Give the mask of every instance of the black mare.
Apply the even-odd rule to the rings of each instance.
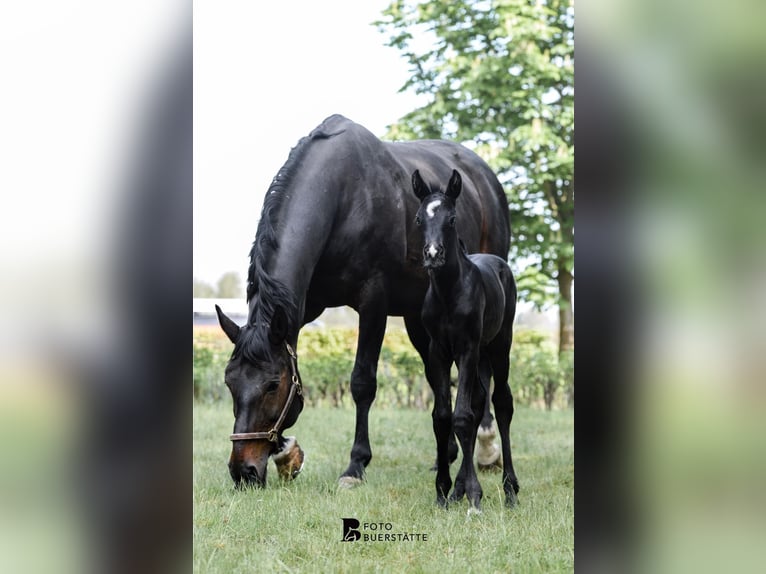
[[[514,506],[519,488],[511,457],[509,430],[513,412],[513,398],[508,382],[509,360],[516,303],[516,284],[505,258],[489,254],[468,254],[460,241],[459,222],[465,216],[462,199],[459,219],[456,213],[456,202],[462,188],[461,175],[454,169],[445,191],[438,185],[427,186],[417,169],[412,176],[413,192],[422,203],[415,218],[424,238],[423,264],[429,275],[429,287],[423,303],[422,320],[431,340],[428,355],[427,373],[435,394],[434,427],[437,443],[437,503],[445,506],[452,483],[449,470],[448,441],[454,429],[464,455],[450,499],[459,500],[466,494],[472,509],[479,510],[482,492],[473,463],[473,451],[478,428],[490,390],[490,378],[494,378],[493,402],[502,445],[503,472],[502,479],[507,506]],[[458,365],[459,377],[454,416],[452,411],[449,373],[453,362]]]
[[[423,241],[414,221],[419,205],[410,188],[410,175],[416,168],[432,181],[448,177],[454,165],[464,174],[464,198],[459,231],[469,250],[507,256],[510,234],[507,202],[502,187],[488,165],[466,147],[444,141],[382,142],[365,128],[341,116],[333,114],[298,143],[268,188],[250,257],[247,294],[250,318],[242,328],[219,311],[219,323],[235,346],[224,377],[232,393],[235,418],[234,433],[270,432],[285,407],[290,386],[291,361],[285,342],[295,349],[300,329],[328,307],[351,305],[359,314],[358,344],[350,385],[356,408],[356,428],[348,466],[341,476],[340,483],[349,486],[361,480],[372,455],[368,435],[368,412],[376,394],[376,372],[387,316],[402,316],[414,347],[428,365],[429,339],[419,315],[429,279],[422,265]],[[294,424],[304,403],[296,399],[284,414],[276,443],[265,439],[234,440],[228,468],[235,483],[265,485],[268,458],[285,442],[280,432]]]

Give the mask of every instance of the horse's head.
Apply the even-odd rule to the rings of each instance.
[[[287,317],[281,308],[276,309],[266,330],[266,337],[258,338],[257,325],[238,326],[216,306],[220,326],[236,347],[225,370],[225,382],[232,395],[235,420],[229,469],[232,478],[237,486],[244,485],[265,486],[268,458],[284,448],[287,442],[281,431],[294,425],[303,406],[302,388],[297,367],[297,356],[287,341]],[[253,345],[264,347],[252,350]]]
[[[462,189],[462,179],[458,172],[454,169],[445,192],[434,188],[429,188],[422,178],[417,169],[412,176],[412,184],[414,192],[421,204],[416,216],[416,224],[421,228],[424,240],[423,263],[426,268],[435,269],[445,265],[445,250],[451,251],[457,248],[457,233],[455,228],[456,216],[456,201]]]

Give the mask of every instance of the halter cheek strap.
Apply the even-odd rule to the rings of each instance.
[[[230,435],[230,441],[266,439],[275,443],[278,441],[279,432],[296,395],[302,395],[302,384],[297,369],[297,355],[293,348],[285,340],[285,346],[290,358],[290,364],[292,373],[290,389],[287,400],[278,419],[270,431],[266,432],[234,433]]]

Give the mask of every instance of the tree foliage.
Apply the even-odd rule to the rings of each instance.
[[[202,280],[193,277],[193,298],[210,298],[215,297],[216,292],[214,288],[208,283]]]
[[[390,38],[387,44],[401,51],[409,64],[411,75],[401,90],[412,90],[424,96],[426,103],[388,128],[392,139],[445,138],[464,142],[482,156],[497,173],[506,190],[511,211],[512,236],[511,261],[515,263],[520,296],[540,307],[551,301],[571,309],[571,280],[573,275],[574,209],[573,197],[574,99],[573,71],[574,47],[573,0],[464,0],[417,2],[410,0],[394,0],[375,25]]]
[[[217,285],[217,296],[221,298],[243,298],[245,294],[243,289],[241,277],[237,272],[231,271],[223,274],[219,279]]]
[[[231,271],[221,275],[215,287],[204,281],[197,278],[193,278],[193,298],[232,298],[239,299],[244,297],[244,292],[240,275],[237,272]]]

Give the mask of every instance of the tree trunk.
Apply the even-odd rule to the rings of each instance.
[[[559,303],[559,356],[574,349],[574,326],[572,300],[572,287],[573,277],[571,273],[563,267],[559,267],[558,273]]]

